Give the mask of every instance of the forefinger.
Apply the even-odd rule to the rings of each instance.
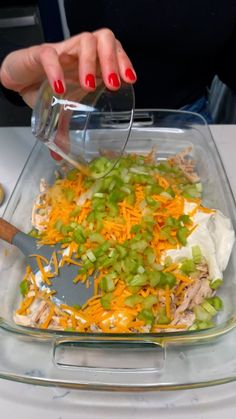
[[[104,83],[110,90],[117,90],[120,86],[120,82],[119,67],[117,59],[116,48],[116,40],[114,34],[108,29],[103,29],[95,32],[94,31],[94,35],[97,39],[97,50],[99,62]]]

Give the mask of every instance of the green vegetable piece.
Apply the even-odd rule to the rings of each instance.
[[[39,237],[39,231],[36,229],[34,228],[27,234],[32,237],[37,238]]]
[[[176,283],[176,279],[174,275],[172,273],[168,272],[160,272],[160,278],[159,285],[160,287],[164,287],[168,284],[171,289]]]
[[[179,242],[184,246],[187,244],[187,237],[189,233],[188,229],[185,227],[180,227],[177,232],[176,235]]]
[[[100,282],[100,288],[105,292],[109,292],[113,291],[115,287],[114,282],[111,276],[111,275],[108,274],[102,278]]]
[[[28,280],[26,279],[24,279],[20,284],[20,291],[23,296],[25,296],[29,291],[30,285]]]
[[[176,218],[172,217],[167,217],[165,224],[168,226],[170,226],[174,228],[175,229],[179,228],[180,224],[179,222]]]
[[[165,308],[163,307],[162,309],[161,307],[156,318],[156,323],[161,324],[168,324],[170,323],[170,319],[167,317]]]
[[[104,309],[109,310],[111,306],[111,301],[113,297],[113,294],[112,293],[108,293],[102,296],[100,302],[101,300],[101,304]]]
[[[223,303],[220,297],[216,296],[215,297],[209,298],[207,301],[214,307],[216,311],[219,311],[223,309]]]
[[[197,305],[195,306],[194,306],[193,310],[195,314],[197,320],[202,321],[210,321],[212,316],[209,312],[207,312],[201,305]]]
[[[65,195],[66,199],[70,202],[72,202],[75,196],[75,191],[72,189],[68,188],[64,188],[63,191],[63,192]]]
[[[89,237],[89,240],[92,242],[100,244],[104,243],[104,239],[102,235],[100,233],[94,232],[95,233],[91,233]]]
[[[130,247],[131,247],[132,250],[137,250],[135,251],[143,252],[146,248],[148,246],[148,242],[144,240],[141,240],[137,242],[133,242]]]
[[[125,303],[128,307],[132,307],[132,308],[137,304],[142,303],[143,299],[143,297],[135,294],[135,295],[130,296],[125,299]]]
[[[59,241],[61,242],[59,243],[63,244],[72,242],[73,238],[72,240],[72,237],[65,237]]]
[[[88,258],[91,262],[95,262],[96,261],[96,257],[93,252],[93,251],[89,249],[86,253],[86,254]]]
[[[202,304],[201,304],[204,309],[210,314],[213,316],[215,316],[217,314],[217,310],[214,308],[212,304],[210,304],[209,300],[205,300],[205,302],[204,300]]]
[[[147,258],[147,260],[148,264],[152,265],[155,261],[156,259],[156,255],[154,251],[151,247],[147,247],[149,248],[146,248],[144,253]]]
[[[171,265],[172,263],[172,258],[170,256],[166,256],[165,259],[164,263],[165,267],[167,267]]]
[[[67,172],[66,177],[68,180],[72,181],[76,179],[78,173],[78,169],[74,168],[72,169],[71,170]]]
[[[185,214],[183,214],[177,219],[181,222],[183,222],[183,224],[187,224],[190,223],[191,220],[190,219],[189,215]]]
[[[154,316],[152,310],[150,309],[144,309],[137,315],[138,319],[145,321],[146,324],[152,324],[154,320]]]
[[[75,210],[74,208],[72,212],[71,210],[70,217],[75,217],[80,213],[81,209],[81,207],[77,206],[76,205]]]
[[[53,227],[54,227],[54,229],[60,232],[61,232],[61,228],[63,225],[63,223],[59,218],[55,223]]]
[[[131,287],[142,286],[147,284],[147,275],[145,274],[138,274],[134,276],[133,277],[129,283],[129,284]]]
[[[167,192],[170,196],[174,198],[175,197],[175,193],[173,189],[170,187],[168,187],[165,192]]]
[[[158,300],[156,296],[152,295],[147,296],[143,301],[142,304],[144,309],[151,309],[153,305],[157,303]]]
[[[210,283],[210,285],[211,289],[216,290],[223,284],[223,280],[221,279],[217,279],[213,281]]]
[[[185,274],[189,274],[196,271],[196,267],[194,261],[191,259],[186,259],[182,264],[180,268],[182,272],[187,273]]]
[[[75,309],[79,311],[79,309],[80,311],[82,307],[80,305],[76,304],[72,307]]]
[[[192,247],[192,255],[194,263],[198,264],[199,263],[201,262],[202,256],[201,250],[199,246],[197,245],[196,245]]]
[[[154,270],[154,271],[149,272],[148,277],[149,275],[149,280],[150,284],[152,287],[156,287],[159,283],[161,278],[161,272],[159,271]]]

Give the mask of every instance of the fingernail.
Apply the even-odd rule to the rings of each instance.
[[[58,80],[54,82],[54,89],[57,94],[63,94],[65,90],[63,84],[61,80]]]
[[[49,150],[52,158],[55,160],[59,161],[63,159],[61,156],[54,151],[53,150]]]
[[[125,74],[125,76],[131,80],[132,81],[136,80],[136,76],[132,69],[131,68],[127,68],[129,69],[126,69]]]
[[[111,86],[114,87],[118,87],[120,86],[120,82],[118,77],[116,73],[111,73],[108,77],[108,81]]]
[[[87,74],[85,80],[86,85],[87,87],[95,89],[95,78],[93,74]]]

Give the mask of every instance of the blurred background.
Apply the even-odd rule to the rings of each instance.
[[[1,0],[0,5],[0,48],[11,51],[17,49],[44,42],[56,42],[68,37],[70,35],[66,21],[64,6],[64,0],[15,1],[9,0]],[[209,96],[210,110],[215,123],[220,124],[229,124],[236,123],[236,94],[229,90],[216,76],[211,86],[209,86]],[[18,104],[12,104],[4,95],[0,95],[0,126],[30,126],[31,111],[20,99]],[[79,31],[79,15],[78,17],[78,33]]]

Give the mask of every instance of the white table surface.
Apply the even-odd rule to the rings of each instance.
[[[225,416],[229,419],[236,417],[236,383],[227,384],[215,387],[192,390],[185,390],[172,392],[134,393],[118,393],[72,390],[40,387],[31,385],[12,382],[0,379],[0,419],[40,419],[44,418],[51,419],[94,418],[98,419],[111,418],[145,418],[173,418],[220,419]],[[0,128],[0,182],[6,186],[8,200],[16,181],[28,156],[34,141],[28,128]],[[210,126],[225,167],[235,196],[236,198],[236,125]],[[4,205],[0,209],[1,215]]]

